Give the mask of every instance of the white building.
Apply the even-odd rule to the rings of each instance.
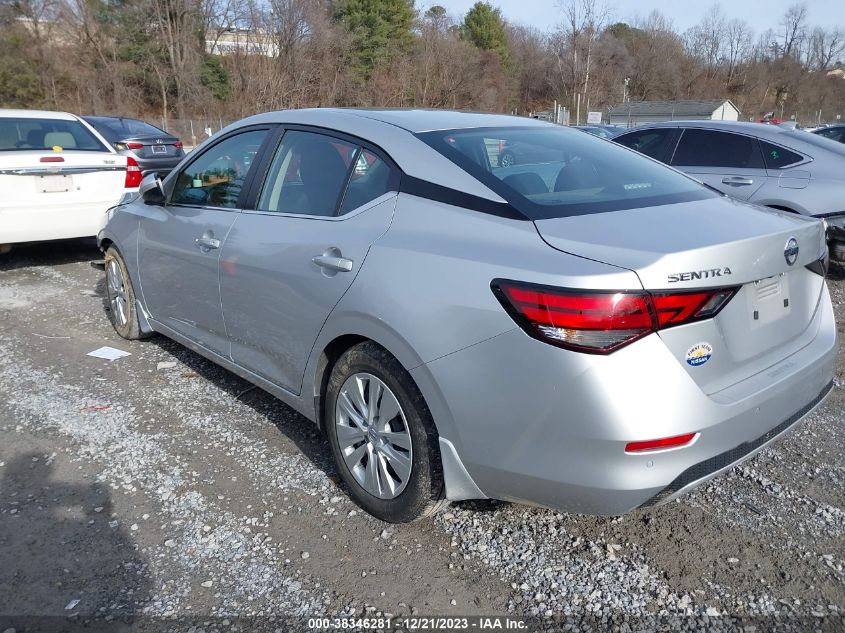
[[[740,113],[737,107],[729,100],[716,99],[714,100],[665,101],[640,101],[630,102],[611,108],[608,115],[610,124],[629,127],[647,123],[677,120],[716,120],[737,121]]]
[[[279,53],[279,47],[272,37],[261,31],[246,29],[229,29],[218,33],[208,31],[206,39],[206,50],[209,54],[218,55],[229,55],[237,53],[248,55],[261,55],[275,58]]]

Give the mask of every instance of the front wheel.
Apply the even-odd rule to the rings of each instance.
[[[328,385],[326,403],[326,430],[339,473],[355,502],[376,518],[395,523],[412,521],[431,514],[443,500],[444,488],[438,436],[430,413],[414,381],[395,358],[378,345],[368,342],[357,345],[346,352],[334,366]]]
[[[129,340],[137,340],[147,337],[141,332],[134,292],[125,262],[117,249],[112,246],[106,252],[105,259],[106,289],[110,320],[116,332],[122,337]]]

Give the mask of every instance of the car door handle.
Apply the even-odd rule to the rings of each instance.
[[[722,183],[728,185],[745,186],[753,184],[753,179],[744,177],[733,176],[735,177],[726,177],[722,179]]]
[[[219,249],[221,245],[221,240],[211,237],[204,236],[199,238],[196,238],[195,243],[203,249]]]
[[[353,268],[353,260],[346,258],[337,256],[321,255],[312,258],[312,262],[318,266],[330,270],[340,272],[350,272]]]

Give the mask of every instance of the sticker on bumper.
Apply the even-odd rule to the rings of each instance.
[[[713,350],[712,346],[709,343],[701,342],[690,348],[686,353],[686,362],[692,366],[698,366],[704,364],[711,358]]]

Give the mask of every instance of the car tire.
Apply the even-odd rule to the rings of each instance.
[[[13,244],[0,244],[0,255],[4,255],[10,253],[13,249]]]
[[[516,161],[515,155],[511,152],[505,152],[498,157],[498,163],[500,167],[508,167],[514,165]]]
[[[439,448],[439,437],[430,412],[418,388],[409,374],[389,352],[373,342],[365,342],[351,348],[340,357],[333,368],[327,385],[325,427],[340,476],[354,501],[367,512],[381,520],[393,523],[410,522],[430,515],[445,503],[442,465]],[[375,412],[370,416],[372,395],[377,393]]]
[[[116,332],[123,338],[129,340],[137,340],[146,338],[150,335],[142,332],[138,317],[135,294],[124,260],[115,247],[111,246],[107,250],[105,256],[106,290],[108,311],[110,320]]]

